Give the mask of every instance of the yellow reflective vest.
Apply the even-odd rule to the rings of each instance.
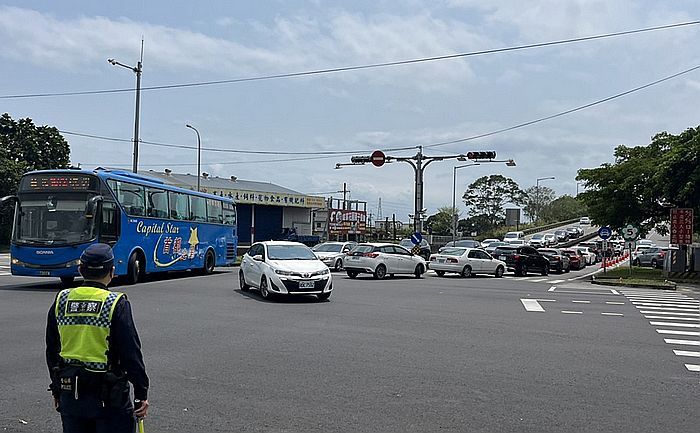
[[[65,363],[81,366],[92,371],[103,372],[108,370],[108,355],[110,330],[113,312],[118,300],[122,297],[123,293],[113,292],[95,287],[83,287],[62,290],[57,297],[55,311],[61,346],[60,355]]]

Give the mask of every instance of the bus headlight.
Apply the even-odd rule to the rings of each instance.
[[[66,268],[70,268],[75,266],[79,266],[80,264],[80,259],[77,259],[66,263],[65,266]]]

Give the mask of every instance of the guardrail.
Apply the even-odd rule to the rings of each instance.
[[[548,230],[554,228],[569,224],[575,223],[580,221],[580,217],[568,220],[553,223],[542,226],[534,227],[522,230],[525,235],[529,235],[530,234]]]
[[[556,248],[568,248],[578,244],[592,239],[598,236],[598,233],[594,231],[594,232],[587,234],[573,240],[568,241],[563,243],[557,244]]]

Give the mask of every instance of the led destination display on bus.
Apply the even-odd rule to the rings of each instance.
[[[80,175],[70,175],[72,174],[60,175],[55,174],[47,175],[38,174],[27,176],[22,180],[21,190],[25,191],[66,190],[81,191],[94,189],[94,178],[90,176]]]

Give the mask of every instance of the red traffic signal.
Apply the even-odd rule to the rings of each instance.
[[[494,151],[479,151],[475,152],[468,152],[465,156],[469,159],[492,159],[496,158],[496,152]]]

